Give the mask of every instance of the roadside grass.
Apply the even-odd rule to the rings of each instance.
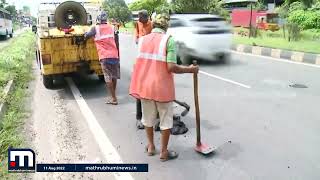
[[[236,44],[240,44],[251,45],[256,44],[254,45],[266,47],[283,49],[288,50],[299,51],[311,53],[315,53],[320,54],[320,42],[314,41],[310,41],[304,40],[289,42],[286,40],[282,38],[270,38],[272,37],[265,38],[267,37],[261,38],[251,38],[238,36],[234,36],[232,41]]]
[[[301,39],[298,41],[293,41],[289,42],[288,40],[284,38],[283,34],[284,34],[282,29],[280,30],[275,32],[265,31],[261,31],[260,29],[258,37],[254,38],[252,37],[250,38],[246,36],[234,35],[233,38],[233,43],[237,44],[254,45],[273,48],[277,48],[286,50],[301,51],[301,52],[314,53],[320,54],[320,35],[318,32],[308,31],[302,31],[301,34]],[[243,31],[248,31],[247,29],[239,28],[235,28],[234,32]],[[288,35],[287,31],[286,33],[286,37]]]
[[[15,23],[17,22],[13,23],[13,30],[15,31],[19,29],[21,29],[21,27],[20,23]]]
[[[23,121],[26,117],[25,104],[27,93],[28,84],[32,78],[32,74],[31,72],[34,50],[35,38],[33,32],[27,32],[22,34],[18,37],[8,46],[0,51],[0,69],[2,72],[7,74],[8,79],[2,79],[9,81],[10,79],[14,79],[14,89],[12,93],[6,99],[2,99],[2,101],[6,101],[8,104],[8,109],[6,114],[2,120],[1,118],[0,125],[0,179],[16,179],[18,175],[14,174],[9,174],[7,171],[7,152],[9,147],[13,147],[18,148],[24,146],[23,136],[19,133],[22,129]]]
[[[125,27],[123,26],[120,27],[119,31],[122,32],[126,32],[133,33],[134,31],[134,22],[132,21],[127,23],[126,22]]]
[[[16,74],[18,73],[17,70],[20,70],[20,67],[23,66],[25,59],[28,55],[28,53],[32,53],[34,52],[30,52],[31,48],[35,48],[30,46],[30,40],[34,41],[34,34],[31,33],[33,32],[25,32],[10,40],[8,43],[5,47],[1,48],[0,49],[0,71],[1,75],[7,74],[5,75],[8,77],[0,77],[0,87],[1,89],[1,85],[5,85],[9,80],[13,79]]]

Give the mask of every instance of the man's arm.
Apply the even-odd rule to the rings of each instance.
[[[198,73],[199,69],[199,67],[198,66],[190,65],[189,67],[178,65],[177,64],[177,60],[176,55],[177,57],[175,43],[173,38],[171,36],[168,40],[167,47],[167,67],[169,71],[170,72],[178,74],[189,73]]]
[[[88,39],[95,36],[96,35],[96,31],[95,26],[91,28],[90,31],[86,32],[84,35],[85,39]]]
[[[138,43],[139,33],[138,22],[135,22],[135,31],[134,36],[135,34],[135,39],[136,43]]]
[[[187,66],[178,65],[174,63],[168,63],[168,70],[173,73],[179,74],[190,73],[198,73],[199,69],[199,67],[197,66],[191,65],[187,67]]]

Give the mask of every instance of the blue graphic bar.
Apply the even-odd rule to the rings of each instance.
[[[148,164],[37,164],[36,167],[36,172],[148,172]]]

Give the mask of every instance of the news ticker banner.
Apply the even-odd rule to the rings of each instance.
[[[148,172],[148,164],[37,164],[36,167],[36,172]]]
[[[40,164],[36,163],[34,150],[28,149],[12,149],[12,148],[8,150],[8,171],[11,173],[23,173],[46,172],[148,172],[148,164]]]

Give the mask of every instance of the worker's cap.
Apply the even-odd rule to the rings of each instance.
[[[108,16],[107,12],[103,11],[102,10],[99,16],[98,15],[98,19],[101,23],[101,21],[107,21],[108,17]]]
[[[138,14],[139,17],[143,19],[148,19],[149,18],[148,15],[148,11],[146,10],[141,10]]]
[[[169,25],[170,17],[168,14],[164,13],[156,15],[153,21],[154,26],[158,26],[164,29],[167,29]]]

